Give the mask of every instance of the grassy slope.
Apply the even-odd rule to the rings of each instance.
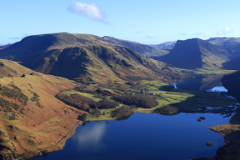
[[[152,59],[145,57],[140,54],[133,51],[127,48],[118,46],[109,47],[99,46],[83,46],[85,47],[69,48],[62,50],[56,50],[47,52],[37,57],[33,60],[27,63],[24,63],[24,65],[37,71],[48,74],[52,74],[57,76],[61,76],[77,80],[84,80],[88,81],[91,80],[97,83],[107,83],[107,81],[115,81],[121,84],[123,79],[131,79],[137,77],[141,79],[145,79],[150,78],[154,79],[159,78],[163,80],[175,78],[176,79],[181,79],[181,77],[189,71],[181,72],[182,70],[172,67],[162,62],[156,61]]]
[[[75,82],[62,78],[43,74],[34,72],[34,75],[30,75],[33,71],[19,65],[18,63],[4,60],[1,60],[5,67],[11,68],[13,70],[17,70],[17,74],[12,77],[4,77],[0,78],[0,84],[6,86],[9,84],[13,84],[21,89],[23,94],[25,94],[29,99],[26,106],[22,110],[21,112],[13,110],[13,111],[17,116],[19,120],[9,120],[5,118],[9,112],[0,111],[0,115],[1,119],[0,128],[1,131],[5,132],[5,137],[0,137],[7,140],[7,146],[13,150],[16,150],[16,154],[22,154],[28,151],[33,151],[51,146],[61,139],[78,121],[77,119],[80,114],[81,116],[83,112],[80,112],[56,99],[55,96],[60,90],[62,90],[75,87],[77,85]],[[33,92],[39,96],[39,102],[41,106],[39,107],[36,102],[31,99],[34,95],[33,96]],[[55,147],[47,150],[50,151],[57,150],[63,147],[65,139],[61,144]],[[1,154],[11,153],[11,150],[2,150]],[[37,145],[33,145],[28,142],[29,139],[33,140]],[[9,129],[9,125],[11,125],[16,129]],[[6,97],[3,97],[3,99],[12,100]],[[20,77],[24,73],[26,77]],[[18,137],[15,141],[14,136]],[[70,134],[68,137],[72,135]]]
[[[104,39],[93,35],[81,34],[58,33],[54,34],[40,35],[26,37],[21,41],[7,48],[0,51],[0,57],[16,61],[20,61],[24,66],[40,72],[68,78],[83,82],[88,82],[91,80],[97,83],[106,83],[110,81],[121,83],[126,79],[144,79],[148,78],[153,79],[169,80],[174,79],[179,79],[185,75],[188,71],[184,71],[173,67],[162,62],[155,61],[136,52],[129,48],[110,43]]]

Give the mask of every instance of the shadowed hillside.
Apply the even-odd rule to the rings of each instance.
[[[104,36],[106,37],[102,37],[106,40],[111,43],[112,43],[123,46],[130,48],[137,52],[147,56],[153,57],[154,56],[159,56],[164,55],[169,53],[168,51],[159,49],[151,46],[135,42],[131,41],[123,40],[107,36]]]
[[[230,59],[233,59],[240,56],[240,38],[235,38],[221,37],[217,37],[215,38],[211,38],[207,40],[209,42],[216,45],[223,47],[228,50],[230,54],[231,54]]]
[[[2,45],[0,43],[0,50],[6,48],[10,46],[12,44]]]
[[[223,47],[228,50],[231,56],[229,57],[230,61],[227,61],[227,62],[223,64],[223,66],[225,69],[236,70],[240,70],[240,38],[230,38],[225,37],[221,38],[211,38],[208,40],[207,41],[213,44],[215,44]]]
[[[220,46],[214,45],[210,43],[200,39],[190,39],[183,41],[179,40],[169,54],[159,57],[155,57],[153,58],[170,64],[176,67],[190,69],[218,69],[222,68],[222,64],[229,60],[230,55],[228,51]]]
[[[94,83],[106,83],[110,81],[120,83],[124,80],[156,79],[167,80],[173,80],[182,79],[188,71],[184,71],[173,67],[162,62],[156,61],[140,54],[129,48],[110,43],[104,39],[93,35],[78,34],[60,33],[55,34],[37,35],[24,38],[23,40],[7,48],[0,51],[0,57],[17,61],[21,61],[23,65],[36,71],[43,73],[64,77],[85,83],[93,82]]]
[[[222,80],[222,83],[225,88],[228,89],[229,94],[230,94],[239,100],[237,101],[240,101],[240,91],[239,93],[240,85],[240,71],[237,71],[237,72],[227,75],[224,76]]]

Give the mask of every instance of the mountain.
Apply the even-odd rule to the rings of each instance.
[[[121,83],[125,80],[156,79],[156,78],[164,80],[181,79],[187,72],[173,67],[162,62],[156,61],[148,57],[142,55],[129,48],[110,43],[104,39],[93,35],[61,33],[54,34],[50,34],[30,36],[25,38],[21,41],[7,48],[0,51],[0,57],[3,58],[21,62],[21,64],[29,68],[42,73],[69,78],[83,83],[87,83],[91,81],[93,83],[106,83],[110,81],[117,83]]]
[[[230,60],[223,64],[223,65],[225,69],[236,70],[240,70],[240,38],[230,38],[224,37],[222,38],[211,38],[207,40],[209,42],[213,44],[218,45],[223,47],[227,50],[228,50],[231,56],[229,58]]]
[[[64,136],[79,122],[78,118],[82,116],[84,112],[67,105],[54,96],[62,90],[71,89],[79,85],[76,82],[62,78],[35,72],[27,68],[22,66],[16,62],[0,59],[0,115],[1,119],[0,128],[0,146],[1,150],[0,155],[0,159],[14,159],[18,156],[32,151],[45,150],[42,152],[51,152],[63,148],[65,142],[73,133],[72,131],[65,139]],[[40,153],[38,152],[33,152],[30,154],[26,155],[27,159]],[[58,146],[54,146],[62,137],[63,139]]]
[[[240,38],[226,37],[219,37],[215,38],[211,38],[207,40],[209,42],[213,44],[221,46],[228,50],[231,55],[230,59],[233,59],[237,57],[240,57]]]
[[[240,91],[239,93],[240,87],[240,71],[237,71],[237,72],[227,75],[225,75],[221,81],[222,81],[223,86],[227,89],[228,89],[229,94],[233,96],[239,101],[240,101]]]
[[[167,42],[155,45],[152,45],[153,47],[163,50],[171,51],[174,47],[176,43],[176,41],[169,41],[171,42]]]
[[[0,44],[0,50],[6,48],[10,46],[11,44],[4,45]]]
[[[182,41],[183,40],[178,40],[176,44],[169,54],[159,57],[153,57],[153,58],[170,64],[176,67],[188,69],[220,69],[223,67],[223,63],[224,63],[229,60],[230,54],[227,50],[220,46],[212,44],[206,41],[199,39],[194,38],[196,39],[190,39]]]
[[[112,43],[123,46],[130,48],[135,51],[142,54],[150,57],[151,55],[151,57],[155,56],[159,56],[164,55],[169,53],[168,51],[159,49],[151,46],[149,45],[147,45],[131,41],[123,40],[107,36],[106,36],[102,38],[111,43]]]

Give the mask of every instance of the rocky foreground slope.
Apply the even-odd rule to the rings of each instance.
[[[62,148],[66,139],[72,135],[72,131],[67,137],[64,137],[79,121],[79,119],[85,112],[76,109],[65,104],[56,98],[55,95],[59,93],[59,91],[75,87],[78,84],[73,81],[62,78],[35,72],[22,66],[15,62],[0,59],[0,64],[0,130],[0,146],[2,159],[12,159],[29,152],[34,151],[30,154],[26,155],[26,157],[30,157],[60,149]],[[58,143],[63,138],[63,139],[57,146],[53,146]]]

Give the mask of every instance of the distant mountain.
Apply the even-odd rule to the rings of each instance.
[[[102,38],[111,43],[112,43],[123,46],[130,48],[139,53],[144,55],[153,57],[154,56],[159,56],[164,55],[169,53],[168,51],[159,49],[151,46],[149,45],[147,45],[131,41],[123,40],[107,36],[106,36]]]
[[[188,69],[220,69],[223,67],[222,64],[229,60],[230,54],[227,50],[222,47],[208,42],[200,39],[188,39],[188,40],[181,41],[183,40],[178,40],[175,46],[171,51],[169,54],[159,57],[153,57],[153,58],[170,64],[176,67]]]
[[[176,41],[169,41],[171,42],[167,42],[155,45],[152,45],[153,47],[163,50],[171,51],[174,47],[176,43]]]
[[[215,38],[211,38],[207,40],[209,42],[213,44],[221,46],[228,50],[230,54],[231,54],[230,59],[233,59],[237,57],[240,57],[240,38],[235,38],[231,37],[233,38],[223,37],[219,37]]]
[[[0,44],[0,50],[6,48],[10,46],[11,44],[4,45]]]
[[[82,82],[87,82],[91,81],[97,83],[106,83],[110,81],[122,83],[123,80],[157,79],[167,80],[180,79],[186,72],[173,67],[162,62],[156,61],[140,54],[129,48],[111,43],[102,38],[93,35],[79,34],[57,33],[55,34],[50,34],[30,36],[25,38],[21,41],[8,47],[0,51],[0,58],[3,58],[21,62],[21,64],[36,71],[43,73],[64,77]]]
[[[229,59],[231,59],[222,65],[225,69],[236,70],[240,70],[240,38],[230,38],[224,37],[222,38],[211,38],[208,40],[207,41],[213,44],[215,44],[224,47],[225,49],[229,51],[230,55]]]

